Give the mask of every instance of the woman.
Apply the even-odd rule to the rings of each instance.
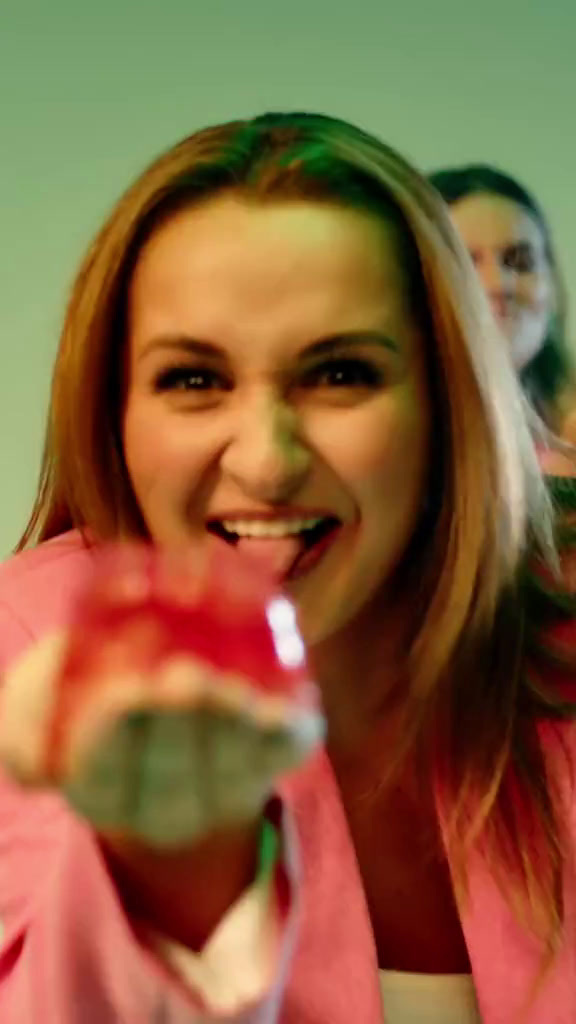
[[[380,1022],[419,1020],[495,1024],[523,1014],[527,1024],[568,1023],[576,1014],[575,806],[567,763],[574,749],[571,596],[556,574],[555,525],[524,416],[524,402],[469,262],[436,193],[400,156],[366,133],[334,118],[299,114],[266,116],[200,131],[159,158],[122,197],[86,256],[72,295],[56,366],[42,480],[20,553],[1,570],[2,658],[7,667],[0,726],[1,752],[10,772],[32,790],[25,797],[6,779],[0,804],[3,873],[0,894],[8,931],[1,962],[1,1021],[197,1020],[223,1014],[248,1021]],[[92,708],[99,725],[66,736],[59,784],[78,813],[43,787],[49,782],[40,756],[56,675],[79,596],[101,542],[134,537],[182,547],[195,559],[223,544],[263,563],[294,602],[323,697],[326,745],[309,758],[312,740],[291,745],[302,767],[285,777],[280,762],[252,759],[262,733],[239,714],[236,746],[216,713],[206,723],[198,762],[194,685],[182,682],[170,778],[181,807],[179,849],[166,849],[152,827],[163,810],[153,784],[168,756],[158,737],[163,709],[147,705],[140,677],[116,675]],[[217,758],[231,756],[244,810],[239,823],[218,812]],[[102,656],[130,661],[130,648],[113,630]],[[148,831],[134,811],[134,791],[145,804]],[[260,834],[267,848],[257,869]]]
[[[510,344],[513,361],[528,396],[549,428],[559,434],[572,435],[568,418],[574,403],[574,370],[567,343],[566,330],[566,295],[549,225],[539,205],[530,193],[513,177],[488,165],[481,164],[442,169],[431,174],[429,179],[450,207],[452,218],[469,251],[481,279],[495,316]]]

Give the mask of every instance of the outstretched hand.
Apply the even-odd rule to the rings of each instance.
[[[298,634],[287,603],[281,598],[265,598],[262,583],[246,573],[228,581],[229,561],[207,567],[203,579],[148,548],[124,549],[106,557],[69,628],[42,639],[10,668],[0,695],[0,758],[9,772],[26,785],[60,787],[76,810],[104,835],[115,835],[160,848],[184,848],[219,830],[256,820],[280,775],[295,768],[312,752],[322,735],[322,721],[315,690],[308,678],[304,658],[298,655]],[[276,626],[270,626],[270,600],[276,600]]]

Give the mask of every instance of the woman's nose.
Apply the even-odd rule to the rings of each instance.
[[[300,433],[300,426],[297,414],[286,402],[270,400],[246,403],[238,412],[231,429],[230,439],[221,457],[221,468],[251,500],[274,504],[285,503],[293,498],[302,488],[310,469],[311,453]]]
[[[486,255],[476,262],[476,268],[488,297],[497,299],[508,297],[514,292],[514,274],[503,263],[497,254]]]

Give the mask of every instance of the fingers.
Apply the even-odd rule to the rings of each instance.
[[[247,717],[212,708],[199,708],[185,711],[150,709],[127,713],[96,746],[81,768],[64,787],[70,802],[101,831],[130,835],[155,846],[174,847],[188,844],[217,829],[253,819],[265,802],[277,776],[301,763],[302,755],[301,743],[295,733],[275,727],[264,730]]]
[[[85,688],[72,716],[66,719],[58,740],[57,778],[52,778],[48,749],[58,708],[58,687],[69,638],[64,631],[49,635],[26,652],[9,670],[0,693],[0,759],[18,781],[31,785],[59,784],[76,810],[102,832],[116,832],[156,846],[182,846],[220,828],[255,819],[278,777],[298,766],[323,737],[320,713],[304,708],[285,695],[260,691],[240,674],[219,672],[187,654],[169,657],[153,671],[109,671],[98,678],[98,684]]]

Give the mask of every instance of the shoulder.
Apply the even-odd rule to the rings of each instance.
[[[542,470],[546,476],[551,490],[555,489],[559,482],[569,479],[573,480],[576,475],[576,455],[570,451],[559,448],[542,448],[539,452],[539,459]]]
[[[82,584],[92,563],[92,550],[78,531],[71,531],[42,543],[34,548],[16,554],[0,565],[0,603],[10,606],[14,605],[32,607],[49,599],[57,601],[59,595]]]
[[[78,531],[71,531],[43,543],[32,549],[14,555],[0,566],[0,665],[8,662],[30,643],[45,633],[63,626],[67,621],[70,610],[90,571],[93,557],[92,551]]]
[[[572,477],[551,477],[547,482],[554,507],[557,559],[556,566],[539,556],[530,555],[522,573],[523,608],[528,671],[546,690],[570,702],[576,702],[576,479]]]

